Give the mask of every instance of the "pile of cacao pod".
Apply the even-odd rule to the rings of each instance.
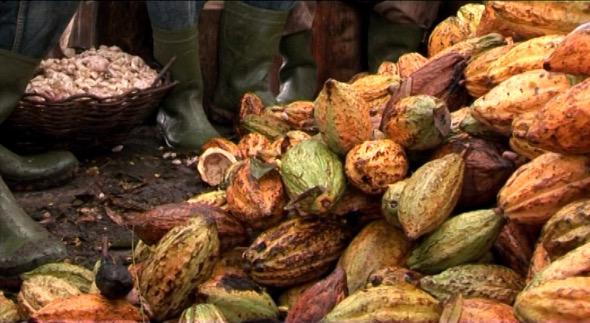
[[[348,83],[328,79],[315,100],[265,107],[254,93],[245,93],[240,106],[239,143],[216,137],[204,145],[197,168],[202,180],[215,188],[180,204],[163,205],[130,218],[128,223],[140,239],[131,268],[141,314],[125,300],[100,307],[95,295],[82,307],[83,298],[93,294],[92,277],[55,267],[26,274],[17,305],[0,295],[0,315],[21,315],[43,320],[62,318],[81,308],[124,315],[118,319],[135,320],[139,314],[158,321],[201,322],[236,322],[260,320],[295,322],[525,322],[590,320],[590,102],[590,79],[590,25],[590,2],[566,2],[488,1],[486,5],[468,4],[436,27],[429,38],[428,58],[418,53],[403,54],[397,62],[383,62],[376,74],[354,76]],[[68,307],[67,299],[79,300]]]

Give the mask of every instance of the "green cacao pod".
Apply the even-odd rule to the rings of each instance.
[[[291,200],[291,206],[295,209],[302,215],[314,214],[319,215],[327,213],[344,192],[346,181],[342,163],[336,154],[329,150],[327,146],[316,140],[307,140],[293,147],[286,152],[281,160],[280,173],[288,194]]]
[[[23,281],[36,275],[47,275],[62,279],[78,288],[81,292],[85,293],[89,292],[90,287],[94,280],[94,276],[93,272],[83,267],[77,265],[66,263],[50,263],[41,266],[20,276]]]
[[[323,88],[315,101],[314,117],[317,125],[324,139],[330,148],[339,155],[344,155],[354,146],[370,139],[372,131],[371,121],[369,107],[365,100],[355,89],[353,85],[342,83],[332,79],[328,79],[325,83]]]
[[[451,118],[445,102],[432,96],[424,95],[405,97],[396,103],[388,117],[383,119],[381,130],[392,140],[409,150],[426,150],[431,149],[441,144],[450,132]]]
[[[441,225],[438,229],[428,236],[413,251],[408,261],[408,265],[411,269],[430,274],[437,273],[451,267],[471,262],[479,259],[489,251],[501,231],[504,221],[502,217],[493,210],[481,210],[464,213],[451,218]]]
[[[420,287],[436,297],[440,300],[449,300],[454,294],[461,294],[467,298],[476,297],[487,298],[508,304],[512,304],[516,296],[524,286],[524,281],[517,273],[510,269],[502,266],[483,264],[471,264],[467,265],[462,265],[450,268],[437,275],[423,277],[420,281]]]
[[[590,297],[590,277],[572,277],[560,280],[550,280],[536,287],[527,290],[518,295],[514,307],[515,314],[521,322],[587,322],[590,315],[590,307],[588,304]]]
[[[315,219],[311,220],[296,218],[285,222],[260,234],[252,244],[244,253],[245,267],[248,273],[253,280],[263,285],[282,287],[292,286],[316,279],[323,275],[339,257],[347,244],[349,235],[339,223],[325,220]]]
[[[226,319],[227,322],[234,323],[253,320],[278,319],[278,310],[271,296],[261,287],[249,278],[232,274],[225,275],[217,276],[202,284],[198,289],[198,298],[204,299],[207,303],[215,305]]]
[[[160,240],[153,253],[147,260],[141,273],[139,288],[142,295],[148,303],[154,315],[154,319],[161,320],[180,314],[187,306],[188,297],[198,285],[208,279],[219,254],[219,242],[217,230],[213,220],[199,216],[189,219],[185,225],[175,227],[171,230]]]
[[[23,281],[20,291],[17,297],[18,303],[27,315],[31,316],[48,304],[56,300],[70,297],[82,294],[82,292],[74,285],[63,279],[48,275],[34,275]]]
[[[541,234],[540,241],[549,254],[552,259],[556,259],[562,256],[571,250],[587,242],[590,242],[590,200],[586,199],[581,201],[571,203],[565,206],[552,216],[544,226]]]
[[[226,323],[228,322],[223,315],[223,314],[215,305],[211,304],[198,304],[190,307],[184,310],[178,322],[181,323]]]
[[[404,235],[402,231],[390,225],[384,220],[378,220],[367,225],[352,241],[344,252],[339,262],[346,273],[348,290],[351,294],[360,288],[364,287],[371,271],[390,266],[397,266],[402,265],[410,249],[411,244]],[[379,253],[374,251],[379,249]]]
[[[416,239],[425,234],[433,231],[446,220],[453,210],[460,196],[463,182],[465,163],[461,156],[453,153],[427,163],[422,166],[409,178],[400,198],[398,209],[398,218],[406,235],[412,239]]]
[[[388,223],[396,227],[401,228],[401,225],[398,218],[398,211],[399,201],[402,193],[405,187],[406,187],[407,181],[403,180],[390,185],[388,187],[385,193],[382,198],[381,211],[382,214]]]
[[[423,291],[410,284],[403,283],[399,283],[394,285],[384,285],[360,290],[346,298],[335,307],[321,322],[325,323],[332,322],[438,322],[441,311],[440,303],[434,298]]]
[[[538,286],[538,285],[550,280],[562,279],[575,276],[582,276],[587,274],[590,270],[590,243],[587,243],[569,252],[562,257],[552,262],[545,268],[535,275],[527,287],[527,289]]]

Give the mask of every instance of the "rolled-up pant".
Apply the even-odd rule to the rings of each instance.
[[[37,58],[42,58],[52,49],[56,46],[62,33],[78,8],[79,1],[0,1],[0,48],[18,53],[22,55]],[[146,3],[152,26],[163,30],[176,31],[195,25],[198,21],[199,13],[203,7],[205,1],[146,1]],[[293,8],[296,1],[284,1],[244,0],[246,4],[260,8],[272,10],[287,11]]]

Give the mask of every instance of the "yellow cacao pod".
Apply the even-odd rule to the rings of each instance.
[[[459,42],[468,38],[470,34],[470,30],[469,25],[462,20],[454,16],[451,16],[444,20],[435,27],[429,37],[428,44],[428,56],[433,57],[444,49],[449,47]]]
[[[401,78],[405,78],[409,76],[414,72],[423,66],[428,60],[427,58],[416,52],[410,52],[412,53],[407,53],[400,56],[397,62],[397,66]]]
[[[567,205],[562,208],[547,221],[543,228],[539,241],[547,251],[552,259],[557,259],[573,249],[585,243],[590,241],[590,200],[586,199],[574,202]]]
[[[514,44],[506,44],[508,45],[499,46],[486,51],[472,58],[469,62],[464,71],[465,87],[470,95],[476,98],[481,97],[494,87],[488,78],[488,71],[491,65],[500,57],[505,54],[514,47]]]
[[[27,315],[32,316],[38,311],[53,301],[82,294],[82,293],[77,287],[63,279],[48,275],[35,275],[26,279],[23,283],[20,291],[17,297],[18,303]]]

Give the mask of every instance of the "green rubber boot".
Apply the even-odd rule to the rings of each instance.
[[[280,42],[280,51],[283,57],[284,62],[280,70],[280,77],[281,87],[280,92],[277,98],[278,103],[285,104],[299,100],[313,100],[317,85],[317,68],[311,52],[311,32],[307,31],[304,31],[283,37]]]
[[[370,17],[368,31],[368,65],[370,73],[375,73],[380,65],[383,61],[389,61],[396,62],[400,56],[406,53],[418,51],[424,35],[423,29],[415,25],[409,24],[394,24],[377,14],[372,13]]]
[[[289,12],[257,8],[246,4],[240,1],[226,1],[222,16],[220,29],[219,74],[212,110],[212,117],[214,121],[223,124],[231,124],[238,110],[241,97],[245,92],[253,92],[261,98],[265,105],[271,105],[277,102],[270,90],[268,76],[274,57],[279,51],[279,45],[281,34]]]
[[[58,185],[71,178],[77,169],[78,162],[73,154],[63,151],[59,151],[29,156],[19,156],[0,145],[0,174],[12,187],[40,189]],[[13,112],[40,60],[26,57],[4,50],[0,50],[0,95],[0,124]]]
[[[46,263],[58,261],[62,259],[66,256],[66,250],[64,245],[52,237],[49,232],[27,215],[22,208],[19,207],[12,194],[0,176],[0,276],[10,277],[28,271]]]
[[[167,64],[172,57],[176,55],[176,60],[170,69],[172,79],[180,82],[164,100],[161,104],[157,119],[160,126],[163,131],[165,140],[168,145],[183,150],[198,150],[208,140],[219,135],[208,119],[203,107],[203,84],[199,56],[198,30],[196,26],[179,31],[168,31],[153,29],[154,49],[154,55],[158,62],[163,65]]]

